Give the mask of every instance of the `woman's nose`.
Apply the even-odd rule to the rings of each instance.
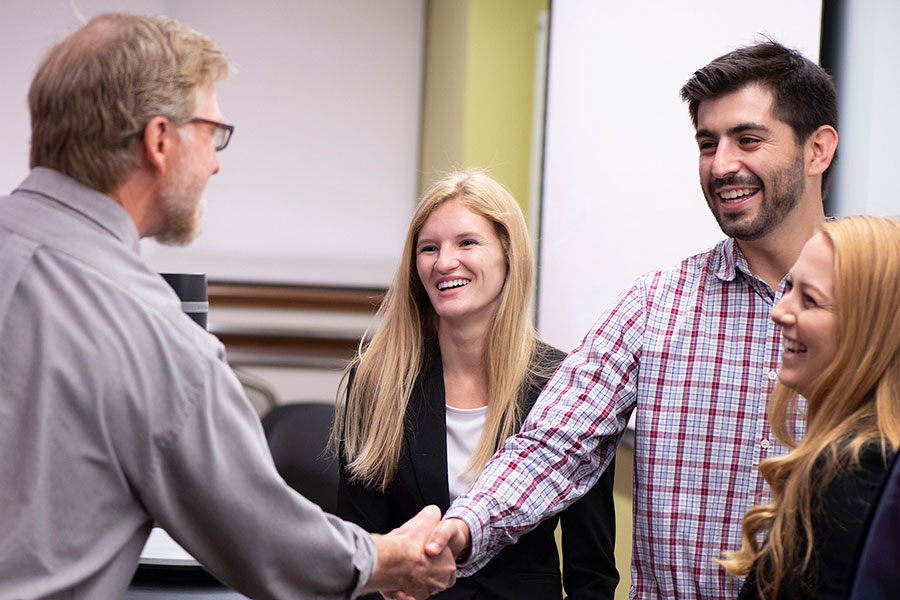
[[[773,308],[771,312],[771,317],[773,321],[780,326],[788,325],[794,322],[794,314],[790,306],[790,292],[782,297],[779,301]]]
[[[458,257],[454,251],[449,249],[440,251],[436,263],[436,268],[441,272],[448,272],[457,268],[459,264]]]

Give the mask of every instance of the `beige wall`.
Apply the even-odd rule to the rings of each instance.
[[[615,595],[616,600],[628,600],[631,581],[630,564],[631,566],[633,520],[632,519],[632,505],[633,465],[634,455],[632,447],[621,444],[617,452],[614,486],[614,496],[616,515],[616,533],[615,556],[617,568],[620,576],[620,582]]]
[[[420,189],[424,189],[446,171],[473,166],[485,168],[511,191],[527,215],[528,203],[535,77],[535,59],[537,47],[539,14],[548,9],[549,0],[431,0],[428,4],[426,31],[426,62],[422,138]]]
[[[443,173],[463,166],[463,142],[465,111],[465,93],[467,72],[466,49],[468,42],[468,0],[432,0],[427,4],[422,134],[420,164],[420,194]]]

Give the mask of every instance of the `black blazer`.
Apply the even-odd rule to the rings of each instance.
[[[619,579],[614,560],[615,519],[612,493],[614,466],[612,462],[592,490],[557,516],[550,518],[506,548],[473,576],[459,579],[454,587],[433,597],[443,600],[468,599],[552,600],[561,598],[559,559],[554,533],[559,517],[562,521],[563,572],[568,598],[575,600],[612,598]],[[341,474],[338,491],[337,514],[374,533],[385,533],[401,525],[427,505],[435,504],[445,511],[449,508],[444,384],[440,352],[436,343],[429,345],[422,370],[413,389],[407,410],[403,450],[395,477],[384,493],[348,481],[344,458],[340,456]],[[540,342],[535,359],[555,368],[566,355],[560,351]],[[546,380],[527,388],[522,408],[525,414],[530,411]]]
[[[900,587],[900,460],[895,457],[893,465],[877,503],[862,549],[850,600],[888,600],[897,598]]]
[[[820,494],[818,507],[811,516],[813,532],[813,557],[812,578],[804,581],[790,573],[783,582],[778,595],[778,600],[803,600],[809,598],[820,600],[844,600],[850,597],[859,557],[874,507],[889,471],[893,456],[886,462],[877,443],[862,448],[859,467],[850,467],[840,471]],[[753,568],[739,593],[738,600],[758,600],[759,596],[756,584],[757,571]],[[890,597],[898,597],[896,588]]]

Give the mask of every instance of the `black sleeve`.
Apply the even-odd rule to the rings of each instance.
[[[341,518],[354,523],[362,527],[370,533],[388,533],[392,528],[390,524],[391,520],[388,499],[386,494],[356,482],[351,483],[344,453],[344,446],[342,442],[339,446],[338,460],[339,466],[339,478],[337,494],[336,515]],[[380,593],[374,593],[361,596],[357,600],[384,600]],[[343,418],[336,414],[335,427],[343,427]],[[352,384],[354,372],[351,371],[348,381],[347,394]]]
[[[863,530],[867,532],[861,539],[860,551],[850,600],[886,600],[896,597],[896,592],[900,587],[900,569],[896,568],[900,560],[900,461],[896,456],[883,488],[878,497],[873,503],[872,515]]]
[[[348,470],[343,441],[340,442],[338,454],[339,476],[336,510],[337,516],[357,524],[371,533],[388,533],[392,528],[387,494],[365,485],[357,481],[351,481],[350,474]],[[335,415],[335,427],[344,427],[344,415]],[[351,371],[346,392],[348,396],[353,382],[355,371]],[[345,437],[342,431],[341,440]]]
[[[386,494],[358,483],[350,481],[343,456],[340,461],[340,474],[338,487],[336,513],[341,518],[356,523],[371,533],[387,533],[392,529],[388,499]]]
[[[865,529],[889,468],[890,462],[886,462],[879,449],[869,446],[861,451],[859,467],[850,469],[836,477],[828,486],[824,494],[821,511],[813,514],[815,557],[816,597],[823,599],[842,599],[850,596],[856,564],[854,560],[858,555],[864,539]]]
[[[756,582],[756,566],[752,567],[739,592],[737,600],[759,600],[759,591]]]
[[[619,579],[615,563],[614,549],[615,545],[615,513],[613,499],[613,487],[615,464],[614,458],[605,472],[590,491],[559,514],[562,530],[563,581],[568,600],[613,599]]]
[[[869,521],[873,505],[882,486],[888,466],[878,444],[870,444],[861,450],[859,465],[846,466],[820,491],[811,515],[813,531],[813,560],[811,570],[803,578],[788,572],[779,590],[778,598],[802,598],[813,597],[819,600],[843,600],[850,597],[855,567],[855,559],[862,544],[866,525]],[[743,586],[738,600],[751,600],[759,597],[756,583],[758,572],[755,564]],[[813,477],[818,476],[814,469]]]
[[[615,563],[615,515],[613,493],[615,462],[614,457],[608,467],[590,491],[560,513],[560,520],[562,531],[563,582],[568,600],[585,600],[612,599],[620,578]],[[563,352],[539,341],[536,351],[537,361],[555,369],[566,356]],[[544,386],[547,380],[540,380],[539,385]]]

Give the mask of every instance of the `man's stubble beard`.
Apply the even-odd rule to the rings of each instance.
[[[165,245],[180,246],[186,245],[193,241],[202,231],[202,216],[206,202],[203,192],[205,186],[191,176],[187,169],[183,166],[173,173],[170,179],[162,183],[160,190],[160,229],[153,237],[158,242]]]
[[[805,190],[806,184],[803,153],[799,148],[795,160],[789,165],[772,173],[769,184],[764,187],[760,177],[732,177],[710,183],[709,189],[704,190],[708,204],[721,229],[727,236],[746,241],[757,240],[772,232],[797,206]],[[755,216],[750,222],[742,222],[743,213],[724,215],[717,210],[719,201],[718,196],[714,191],[718,186],[733,185],[757,185],[765,197]]]

